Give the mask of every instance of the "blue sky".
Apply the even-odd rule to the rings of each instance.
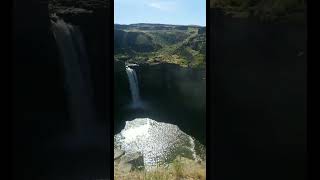
[[[206,20],[206,0],[115,0],[114,3],[114,23],[119,24],[149,23],[173,24],[178,25],[198,25],[205,26]]]

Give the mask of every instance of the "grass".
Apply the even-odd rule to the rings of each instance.
[[[115,169],[115,180],[202,180],[206,179],[206,176],[205,163],[200,163],[200,164],[191,160],[189,160],[185,158],[177,158],[177,159],[173,161],[170,165],[166,167],[164,166],[160,166],[152,170],[148,171],[141,170],[137,170],[129,171],[131,172],[125,174],[120,172]]]
[[[175,160],[172,164],[175,174],[177,180],[178,179],[182,178],[184,174],[183,163],[179,162],[181,161]]]

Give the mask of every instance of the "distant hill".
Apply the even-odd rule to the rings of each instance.
[[[142,24],[121,25],[115,24],[114,36],[115,58],[116,60],[131,61],[138,63],[159,63],[164,62],[178,64],[187,67],[205,67],[206,39],[206,28],[199,26],[193,26],[157,24],[148,24],[140,23]]]
[[[160,48],[159,45],[154,43],[151,36],[143,32],[133,32],[121,30],[116,29],[114,32],[115,44],[115,48],[117,51],[115,52],[121,52],[121,50],[127,51],[131,51],[132,50],[138,52],[150,52],[155,51]]]

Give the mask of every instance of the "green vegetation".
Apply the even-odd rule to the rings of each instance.
[[[293,17],[297,18],[297,14],[302,14],[305,10],[305,4],[304,0],[210,0],[210,8],[222,8],[227,14],[231,14],[235,16],[244,16],[242,17],[252,16],[257,17],[263,20],[274,20]]]
[[[139,63],[171,63],[178,64],[184,67],[201,68],[205,68],[206,40],[206,34],[205,27],[193,26],[162,25],[160,24],[134,24],[132,25],[115,25],[115,32],[114,30],[115,38],[114,42],[115,52],[115,59],[118,60]]]

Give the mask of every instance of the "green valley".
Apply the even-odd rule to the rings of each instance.
[[[165,24],[139,24],[123,25],[115,24],[114,37],[114,44],[115,60],[130,62],[139,64],[144,63],[152,64],[157,63],[169,63],[178,64],[184,67],[201,68],[205,68],[206,52],[206,28],[199,26],[163,25]]]

